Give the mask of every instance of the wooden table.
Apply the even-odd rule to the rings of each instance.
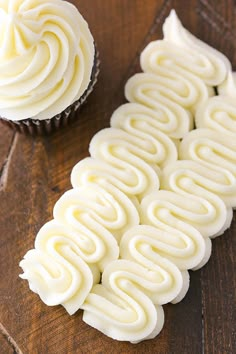
[[[234,275],[236,243],[236,222],[235,218],[229,231],[213,242],[212,256],[208,264],[201,270],[191,274],[191,287],[185,299],[179,305],[164,305],[166,316],[164,329],[157,338],[137,345],[114,341],[86,325],[82,320],[82,312],[70,317],[61,306],[49,308],[41,302],[38,296],[29,291],[27,282],[19,279],[19,262],[28,249],[32,248],[35,236],[41,225],[52,217],[52,209],[55,202],[64,191],[70,189],[70,171],[77,161],[88,155],[88,145],[91,138],[98,130],[108,126],[112,111],[124,101],[123,89],[126,81],[133,73],[139,71],[139,53],[149,41],[155,38],[162,38],[162,23],[172,7],[176,9],[186,27],[196,35],[226,54],[236,66],[236,7],[233,0],[210,1],[200,0],[183,1],[159,0],[76,0],[75,3],[89,23],[99,49],[102,66],[98,84],[80,113],[80,120],[72,126],[49,137],[32,138],[20,135],[0,124],[0,243],[0,323],[0,354],[20,353],[29,354],[114,353],[200,354],[228,354],[233,353],[235,334],[235,324],[233,316],[235,296],[235,279]]]

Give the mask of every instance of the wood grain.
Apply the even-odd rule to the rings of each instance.
[[[33,247],[34,238],[41,225],[51,218],[53,205],[62,193],[70,187],[69,175],[72,168],[77,161],[88,155],[88,145],[91,138],[97,131],[107,126],[113,110],[124,101],[123,88],[129,76],[140,70],[139,65],[139,55],[144,46],[153,38],[162,38],[161,25],[172,7],[176,9],[186,27],[196,35],[226,54],[236,68],[236,6],[233,1],[175,0],[78,0],[74,2],[89,23],[99,50],[102,66],[98,84],[80,113],[80,120],[72,126],[49,137],[32,138],[19,135],[0,124],[0,257],[0,321],[9,335],[0,332],[0,354],[16,353],[31,354],[73,354],[77,353],[110,354],[152,353],[163,354],[232,354],[235,348],[235,291],[236,287],[234,274],[236,245],[236,222],[235,218],[229,231],[222,237],[213,242],[213,252],[209,263],[200,271],[191,274],[191,287],[185,299],[179,305],[165,305],[166,320],[164,329],[158,337],[152,340],[135,345],[114,341],[88,326],[82,321],[80,312],[70,318],[62,307],[50,308],[43,304],[36,295],[29,291],[27,283],[17,278],[20,271],[18,264],[27,250]],[[9,338],[14,339],[14,348]]]

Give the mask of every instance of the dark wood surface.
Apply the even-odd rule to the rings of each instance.
[[[124,101],[123,89],[126,81],[133,73],[139,71],[139,55],[144,46],[153,38],[162,38],[162,23],[172,7],[176,9],[185,26],[196,35],[226,54],[236,69],[236,5],[233,0],[210,1],[200,0],[183,1],[139,0],[76,0],[75,3],[89,23],[98,47],[102,64],[99,81],[87,104],[80,112],[80,120],[72,126],[49,137],[32,138],[20,135],[0,124],[0,298],[0,354],[16,353],[39,354],[109,353],[114,354],[142,353],[173,354],[228,354],[235,353],[235,288],[236,217],[229,231],[213,242],[212,256],[208,264],[201,270],[191,274],[191,286],[186,298],[180,304],[164,306],[166,317],[164,329],[157,338],[136,345],[114,341],[86,325],[82,320],[80,311],[71,318],[61,306],[50,308],[43,304],[38,296],[29,291],[27,282],[17,278],[20,271],[18,264],[27,250],[33,247],[34,238],[40,226],[52,217],[52,209],[55,202],[64,191],[70,188],[70,171],[77,161],[88,155],[88,144],[95,132],[107,126],[113,110]]]

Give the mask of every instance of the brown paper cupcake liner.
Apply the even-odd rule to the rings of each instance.
[[[50,119],[41,120],[31,119],[25,119],[20,121],[16,121],[8,120],[0,116],[0,121],[4,124],[12,128],[21,133],[31,135],[48,135],[54,132],[63,127],[69,126],[68,125],[80,117],[76,113],[85,102],[90,94],[93,90],[98,78],[99,70],[100,65],[99,54],[95,47],[95,55],[93,68],[92,70],[90,82],[88,87],[81,97],[76,101],[65,109],[64,111]]]

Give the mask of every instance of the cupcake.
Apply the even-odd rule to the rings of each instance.
[[[50,133],[63,126],[79,116],[75,113],[90,94],[97,80],[99,62],[93,39],[87,23],[74,5],[66,1],[60,0],[3,0],[0,4],[0,120],[21,132],[32,134],[45,134]]]

